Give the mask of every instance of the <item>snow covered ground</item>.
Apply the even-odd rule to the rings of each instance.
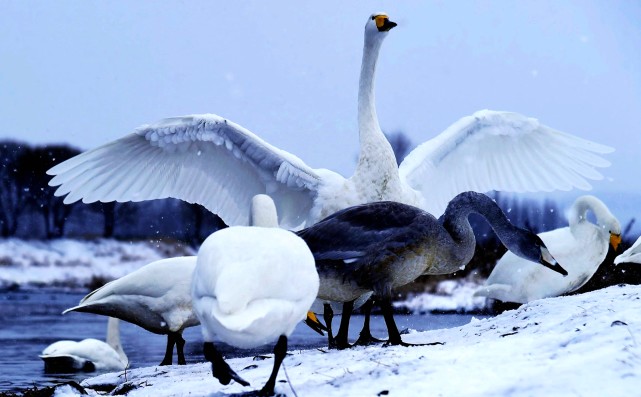
[[[416,343],[445,342],[436,346],[386,347],[375,346],[339,351],[314,350],[294,351],[284,361],[287,373],[281,369],[276,390],[288,396],[420,396],[589,396],[636,396],[641,389],[641,286],[623,285],[579,295],[535,301],[493,318],[474,320],[466,326],[403,335],[406,341]],[[223,387],[211,376],[209,363],[182,366],[141,368],[129,371],[107,374],[85,380],[82,384],[91,395],[97,395],[96,389],[110,390],[117,386],[126,396],[222,396],[260,388],[267,379],[272,366],[272,360],[256,361],[249,357],[229,360],[231,367],[252,384],[247,389],[235,383]],[[78,395],[69,386],[57,390],[56,396]]]
[[[47,241],[12,239],[0,239],[0,289],[14,286],[27,287],[47,286],[78,287],[87,286],[94,277],[110,280],[120,277],[152,261],[171,256],[194,255],[194,250],[179,244],[159,241],[145,241],[131,242],[108,239],[84,240],[60,239]]]

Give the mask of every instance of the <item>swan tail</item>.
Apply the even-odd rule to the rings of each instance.
[[[494,298],[503,294],[511,292],[512,286],[507,284],[491,284],[489,285],[485,285],[481,287],[474,293],[473,297],[483,297]]]

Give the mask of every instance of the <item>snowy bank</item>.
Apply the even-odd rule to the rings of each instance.
[[[375,396],[388,395],[403,396],[418,395],[441,396],[629,396],[638,395],[641,385],[641,286],[623,285],[579,295],[535,301],[493,318],[473,321],[466,326],[403,335],[406,341],[415,343],[444,342],[442,346],[386,347],[374,346],[343,351],[292,351],[284,363],[289,380],[283,370],[279,373],[277,391],[294,397],[294,389],[298,396]],[[250,357],[229,360],[230,366],[251,383],[251,388],[245,388],[235,383],[223,387],[211,376],[209,363],[183,366],[141,368],[125,372],[107,374],[85,380],[82,384],[90,395],[97,395],[96,390],[111,390],[117,386],[121,394],[129,396],[222,396],[262,387],[272,368],[272,360],[255,361]],[[77,394],[69,386],[58,389],[57,396],[68,396]]]
[[[194,250],[174,242],[152,241],[140,241],[132,242],[107,239],[86,240],[60,239],[44,241],[12,239],[0,239],[0,288],[40,286],[84,287],[90,284],[93,279],[98,278],[107,281],[120,277],[150,262],[171,256],[194,255]]]

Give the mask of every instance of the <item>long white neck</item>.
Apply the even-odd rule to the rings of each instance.
[[[122,363],[127,363],[128,359],[122,347],[120,336],[119,324],[119,320],[117,318],[109,317],[108,322],[107,328],[106,343],[110,346],[117,352],[121,359]]]
[[[278,227],[278,219],[275,205],[272,199],[268,195],[260,194],[252,198],[250,217],[250,226],[269,227]]]
[[[359,159],[356,171],[352,179],[356,184],[360,183],[370,186],[375,186],[379,191],[375,194],[381,197],[372,197],[367,199],[395,199],[386,195],[386,189],[400,189],[400,183],[395,156],[391,147],[380,127],[377,116],[375,102],[375,73],[379,53],[384,37],[383,33],[366,32],[359,85],[358,108],[358,122],[360,142],[360,150]]]
[[[578,198],[574,203],[571,208],[569,219],[570,228],[571,227],[587,220],[587,212],[591,210],[594,214],[598,225],[603,226],[610,221],[614,217],[607,207],[600,200],[593,196],[587,195]]]

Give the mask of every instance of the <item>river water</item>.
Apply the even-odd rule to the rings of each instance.
[[[61,316],[62,310],[76,305],[85,294],[54,291],[0,292],[0,343],[2,358],[0,362],[0,391],[15,391],[34,386],[42,387],[73,379],[79,381],[99,373],[45,374],[42,361],[37,357],[45,347],[58,340],[79,340],[87,338],[105,339],[107,317],[83,313],[71,313]],[[153,334],[133,325],[121,321],[121,335],[123,347],[129,359],[131,368],[145,367],[159,364],[165,354],[166,336]],[[439,315],[395,315],[399,329],[425,330],[460,326],[470,321],[472,315],[445,314]],[[299,325],[289,339],[289,350],[326,347],[326,338],[317,334],[304,325]],[[185,351],[187,363],[204,362],[200,326],[186,329],[183,335],[186,340]],[[226,357],[264,353],[271,352],[271,345],[251,351],[239,350],[221,345],[220,349]],[[372,332],[374,336],[386,337],[386,329],[381,316],[372,316]],[[355,340],[362,325],[362,316],[353,316],[350,328],[350,341]],[[336,332],[340,316],[336,316],[333,325]]]

